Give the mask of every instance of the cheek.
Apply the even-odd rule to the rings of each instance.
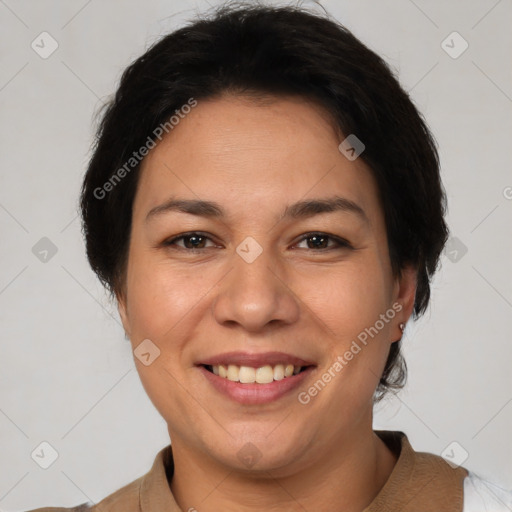
[[[359,411],[363,411],[372,397],[387,358],[392,321],[395,312],[389,303],[388,290],[384,288],[385,277],[378,271],[378,267],[365,266],[341,269],[331,273],[330,277],[325,283],[325,293],[316,295],[311,308],[321,320],[317,325],[325,325],[330,329],[322,343],[326,354],[325,365],[317,378],[322,380],[329,379],[329,389],[318,402],[332,415],[333,425],[338,425]],[[332,411],[332,403],[336,403],[336,412]]]
[[[390,293],[387,275],[379,265],[377,259],[372,254],[368,257],[329,269],[320,269],[314,272],[304,273],[297,284],[301,289],[300,293],[307,304],[324,323],[330,327],[331,331],[342,339],[348,336],[353,336],[365,328],[375,323],[381,313],[385,313],[390,306],[389,301]]]
[[[194,310],[201,307],[201,300],[211,287],[207,278],[203,278],[200,272],[187,273],[174,268],[167,263],[134,252],[130,257],[130,263],[127,276],[128,314],[132,331],[140,336],[162,340],[172,330],[177,328],[179,323],[190,314],[194,315]]]

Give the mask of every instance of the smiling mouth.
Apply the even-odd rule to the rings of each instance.
[[[311,366],[298,366],[290,364],[286,364],[266,365],[256,368],[248,366],[240,366],[231,364],[227,365],[201,365],[207,370],[217,376],[233,382],[238,382],[244,384],[268,384],[274,381],[278,381],[295,376],[309,368]]]

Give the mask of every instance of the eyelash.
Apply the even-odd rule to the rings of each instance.
[[[310,232],[303,235],[297,243],[300,243],[313,237],[317,236],[329,239],[335,242],[336,246],[334,246],[318,249],[308,249],[317,252],[326,252],[334,249],[353,249],[352,245],[347,241],[342,238],[322,232]],[[164,241],[163,245],[167,247],[172,247],[176,242],[180,240],[197,236],[208,239],[208,240],[212,241],[210,237],[201,232],[187,232],[189,233],[184,233],[176,237]],[[192,253],[202,252],[212,247],[198,248],[189,248],[176,246],[181,250]]]

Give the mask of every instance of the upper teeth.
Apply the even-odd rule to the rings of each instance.
[[[263,384],[272,382],[274,380],[279,380],[299,373],[302,367],[300,366],[278,364],[274,366],[268,365],[256,368],[245,366],[231,365],[216,365],[211,367],[214,374],[234,382],[247,383],[258,383]]]

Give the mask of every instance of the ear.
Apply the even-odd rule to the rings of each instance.
[[[405,325],[412,314],[415,302],[417,283],[417,269],[411,265],[406,265],[401,271],[401,275],[396,279],[394,291],[393,304],[400,304],[401,308],[399,311],[397,307],[397,315],[395,316],[396,326],[393,332],[393,337],[397,340],[402,337],[403,332],[399,327],[402,322]]]
[[[116,297],[119,315],[120,315],[124,330],[126,339],[129,339],[130,335],[129,321],[128,319],[126,302],[125,298],[123,294],[119,293],[120,294],[116,294]]]

